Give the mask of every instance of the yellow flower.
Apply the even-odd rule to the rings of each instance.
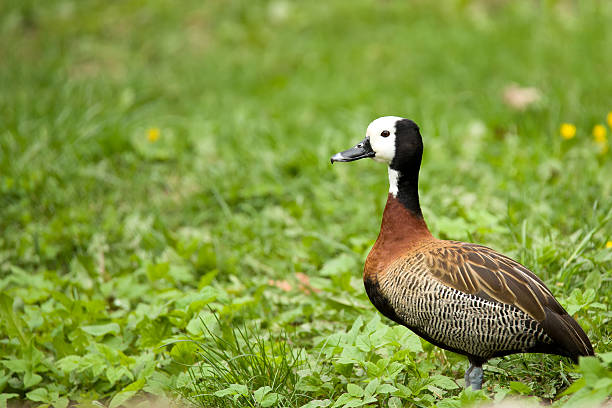
[[[607,115],[607,122],[609,127],[612,128],[612,111],[610,111]]]
[[[604,125],[598,124],[596,125],[595,125],[592,132],[595,140],[595,142],[599,143],[599,144],[608,142],[607,141],[607,137],[606,136],[607,130]]]
[[[147,140],[152,143],[157,141],[159,139],[160,135],[160,129],[158,128],[149,128],[147,131]]]
[[[568,140],[574,138],[576,133],[576,126],[572,124],[568,123],[563,123],[560,128],[560,135],[561,135],[563,139]]]
[[[606,248],[608,249],[612,249],[612,241],[607,241],[605,245]]]

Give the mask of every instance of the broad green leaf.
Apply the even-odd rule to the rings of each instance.
[[[351,408],[358,407],[362,406],[366,404],[366,402],[360,398],[352,397],[348,402],[343,405],[343,408]]]
[[[24,376],[24,385],[26,389],[28,389],[38,384],[42,381],[42,377],[41,376],[30,371],[27,371]]]
[[[172,388],[172,378],[169,374],[162,372],[158,371],[154,371],[146,377],[147,384],[143,387],[143,391],[157,396],[165,396],[168,389]],[[140,379],[144,377],[139,377]]]
[[[157,363],[155,354],[151,352],[145,352],[137,357],[134,366],[128,364],[129,367],[133,367],[135,375],[137,375],[139,379],[143,378],[147,378],[155,372]]]
[[[376,402],[379,400],[375,397],[377,396],[366,396],[368,395],[364,396],[362,401],[360,405],[356,405],[358,406],[365,405]]]
[[[268,407],[275,405],[278,402],[279,398],[279,394],[277,393],[272,392],[265,395],[260,403],[261,406],[265,408]]]
[[[365,364],[366,369],[367,373],[370,378],[375,378],[379,376],[382,372],[383,369],[380,368],[375,364],[369,361],[368,360]]]
[[[2,364],[11,371],[14,372],[20,373],[24,373],[29,370],[28,369],[28,365],[26,361],[22,359],[15,359],[11,360],[5,360],[1,361]]]
[[[396,397],[390,397],[388,401],[388,408],[403,408],[403,404],[400,398]]]
[[[499,403],[503,401],[506,397],[506,396],[512,392],[513,391],[509,389],[498,384],[494,386],[494,390],[493,399],[495,403]]]
[[[356,337],[354,345],[360,351],[364,352],[368,352],[374,349],[375,349],[375,347],[370,340],[370,336],[365,334],[361,334]]]
[[[110,400],[109,408],[115,408],[120,406],[136,395],[145,385],[145,380],[141,379],[132,383],[125,387]]]
[[[380,327],[369,335],[369,343],[372,349],[379,349],[386,346],[390,345],[388,333],[393,330],[387,326],[380,322]]]
[[[111,385],[114,385],[118,381],[124,376],[133,379],[131,372],[125,367],[120,366],[118,367],[110,367],[106,368],[106,372],[105,373],[108,380]]]
[[[18,338],[23,348],[26,347],[27,343],[28,343],[23,333],[21,320],[15,313],[13,309],[13,299],[4,293],[0,293],[0,322],[3,322],[9,336]]]
[[[597,390],[610,388],[612,385],[612,374],[611,372],[611,376],[607,378],[601,378],[594,383],[593,385],[592,383],[592,388]]]
[[[145,380],[144,379],[140,379],[136,381],[135,381],[123,388],[122,392],[127,391],[139,391],[144,386],[145,382]]]
[[[82,357],[72,355],[64,357],[56,362],[56,366],[63,372],[68,374],[76,370],[81,367]]]
[[[103,336],[107,334],[113,334],[118,335],[120,332],[120,326],[116,323],[110,323],[106,324],[98,325],[82,326],[81,329],[85,332],[96,337]]]
[[[571,396],[569,400],[565,403],[564,407],[571,408],[595,407],[599,407],[606,398],[609,398],[609,395],[612,390],[604,389],[596,390],[598,389],[588,389],[584,388]]]
[[[191,312],[199,312],[204,309],[206,305],[216,300],[219,294],[219,290],[209,286],[205,286],[200,292],[195,294],[192,298],[188,299],[188,310]],[[177,306],[178,306],[180,302],[177,302]]]
[[[184,265],[171,264],[169,270],[168,275],[172,280],[174,282],[188,282],[193,280],[194,278],[193,272],[191,267]],[[203,303],[202,306],[206,304],[207,303]]]
[[[531,394],[533,392],[531,388],[525,384],[520,382],[512,381],[511,381],[509,385],[512,390],[520,394],[527,395]]]
[[[565,390],[561,393],[560,392],[559,397],[575,393],[576,392],[583,388],[586,384],[586,380],[582,377],[577,380],[573,383]]]
[[[53,408],[67,408],[69,403],[69,399],[66,397],[61,397],[54,399],[54,401],[52,403]]]
[[[445,390],[451,390],[459,388],[459,387],[455,382],[454,380],[446,376],[442,375],[435,375],[430,378],[432,382],[430,383],[437,387],[441,388]]]
[[[356,397],[346,393],[341,394],[332,406],[332,408],[334,408],[342,406],[348,406],[348,404],[352,402],[355,403],[360,403],[362,402],[361,398]]]
[[[376,393],[383,394],[392,393],[398,390],[397,388],[390,384],[384,383],[386,384],[382,384],[376,389]]]
[[[121,406],[136,395],[138,391],[122,391],[118,393],[111,399],[109,406],[109,408],[115,408]]]
[[[189,365],[193,364],[196,360],[198,349],[197,343],[190,341],[181,341],[173,344],[170,353],[171,357],[178,363],[182,364]]]
[[[359,332],[361,328],[363,325],[363,318],[359,315],[356,320],[353,323],[351,328],[347,334],[345,339],[350,343],[348,344],[353,344],[354,340]]]
[[[340,363],[345,364],[358,363],[364,360],[365,353],[359,350],[355,346],[346,345],[343,350],[338,361]]]
[[[45,357],[44,353],[37,349],[34,344],[34,340],[30,340],[29,345],[24,349],[23,358],[28,362],[29,366],[38,369],[39,364],[43,361]]]
[[[238,392],[234,389],[230,387],[228,387],[226,388],[221,390],[217,390],[214,394],[215,396],[220,397],[230,396],[238,394]]]
[[[453,399],[447,398],[436,403],[436,408],[458,408],[462,407],[461,401],[457,399]]]
[[[424,352],[423,351],[421,340],[418,336],[410,331],[408,331],[402,338],[401,344],[402,348],[404,348],[414,353]]]
[[[390,363],[390,359],[388,358],[381,358],[376,362],[376,366],[381,370],[383,370],[387,368],[388,367]]]
[[[193,379],[187,371],[183,371],[174,377],[174,386],[177,388],[188,388],[192,385],[193,381]]]
[[[331,400],[327,399],[323,400],[313,400],[301,406],[300,408],[324,408],[329,406],[332,402]]]
[[[401,363],[397,362],[393,362],[387,367],[386,374],[389,378],[393,379],[398,376],[400,372],[404,369],[404,365]]]
[[[322,382],[319,376],[315,374],[305,374],[299,378],[296,388],[303,391],[316,391],[321,388]]]
[[[377,331],[377,330],[381,330],[388,329],[388,326],[385,325],[381,323],[381,316],[378,312],[372,316],[372,319],[368,322],[364,328],[364,330],[367,334],[371,334]]]
[[[27,399],[37,402],[44,402],[48,403],[50,402],[48,390],[45,388],[38,388],[36,389],[31,391],[26,394]]]
[[[474,390],[470,387],[471,388],[466,388],[462,390],[459,396],[460,401],[462,406],[468,406],[477,402],[484,401],[488,401],[490,400],[483,390]]]
[[[595,383],[598,379],[607,376],[608,371],[604,366],[602,362],[596,357],[592,356],[593,357],[581,357],[579,361],[579,366],[582,373],[588,385]]]
[[[209,328],[209,330],[216,325],[216,321],[213,315],[207,313],[207,314],[201,313],[203,314],[198,314],[190,320],[186,327],[186,329],[191,335],[196,336],[201,336],[207,334],[205,326]]]
[[[605,353],[600,353],[596,355],[603,361],[603,362],[607,364],[611,364],[612,362],[612,352],[607,352]]]
[[[347,384],[347,391],[349,395],[357,397],[362,397],[364,394],[364,390],[359,386],[355,384],[351,383]]]
[[[0,394],[5,389],[6,385],[8,382],[13,376],[11,372],[9,371],[7,374],[4,369],[0,370]]]
[[[378,378],[374,378],[373,380],[369,382],[364,391],[364,394],[368,396],[374,395],[380,383],[380,381]]]
[[[29,305],[24,308],[25,317],[23,315],[23,320],[30,330],[34,330],[39,329],[43,325],[44,321],[43,315],[39,307],[29,306]]]
[[[272,391],[272,388],[269,386],[265,386],[259,388],[253,392],[253,396],[256,402],[261,403],[264,398],[268,393]]]

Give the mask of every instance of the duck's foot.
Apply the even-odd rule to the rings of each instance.
[[[465,381],[465,386],[466,388],[470,387],[474,390],[478,390],[482,389],[483,375],[483,371],[482,366],[478,365],[478,366],[473,363],[470,363],[470,366],[466,372],[464,377]]]

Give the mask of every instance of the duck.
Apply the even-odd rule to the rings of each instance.
[[[517,353],[545,353],[568,357],[576,363],[579,357],[594,355],[593,347],[584,330],[565,310],[540,278],[520,263],[488,247],[476,244],[435,238],[428,229],[419,202],[418,183],[423,151],[423,143],[419,127],[413,120],[395,116],[385,116],[372,121],[367,127],[365,139],[356,145],[331,157],[331,162],[350,162],[366,158],[386,164],[388,168],[389,189],[379,234],[365,261],[363,279],[366,293],[374,307],[386,317],[407,328],[434,345],[467,357],[469,366],[464,375],[465,388],[482,389],[483,377],[483,364],[490,359]]]

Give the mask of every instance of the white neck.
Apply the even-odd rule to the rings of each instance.
[[[398,191],[398,181],[400,174],[399,172],[388,167],[389,185],[390,185],[389,190],[389,192],[394,196],[392,197],[397,197]]]

